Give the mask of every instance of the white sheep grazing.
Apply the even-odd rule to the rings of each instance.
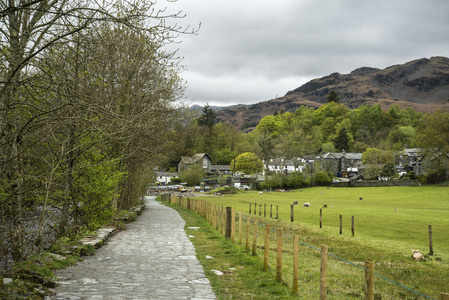
[[[413,254],[413,259],[416,260],[423,260],[424,258],[423,254],[421,253],[417,250],[412,250]]]
[[[306,202],[308,203],[304,203],[303,206],[304,207],[310,207],[310,203]]]
[[[259,196],[260,195],[264,193],[261,191],[258,192]]]

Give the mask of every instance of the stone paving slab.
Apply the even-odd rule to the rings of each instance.
[[[194,300],[205,299],[216,299],[202,266],[197,259],[194,247],[184,231],[185,222],[176,211],[156,202],[154,197],[146,196],[146,208],[136,222],[128,224],[126,230],[120,232],[109,238],[103,247],[97,250],[96,255],[86,258],[75,266],[57,272],[59,283],[54,295],[47,297],[46,300],[88,300],[101,299],[105,300],[124,299],[190,299]]]

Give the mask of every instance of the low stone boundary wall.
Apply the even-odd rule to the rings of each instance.
[[[391,181],[354,181],[333,183],[332,186],[335,187],[377,187],[396,186],[416,186],[420,185],[418,181],[416,180],[393,180]]]

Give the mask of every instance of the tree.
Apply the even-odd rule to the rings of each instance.
[[[344,150],[349,151],[349,139],[348,134],[345,128],[342,128],[338,133],[334,140],[333,140],[335,147],[338,151],[340,151]]]
[[[369,164],[376,165],[381,164],[381,156],[382,152],[380,149],[374,148],[367,148],[365,152],[362,153],[362,163],[365,165]]]
[[[424,150],[426,155],[432,163],[429,167],[429,171],[434,172],[441,172],[449,168],[448,158],[447,155],[449,152],[449,113],[441,110],[438,110],[432,113],[427,113],[419,120],[419,124],[417,128],[416,141],[416,145]]]
[[[205,176],[205,173],[201,165],[197,164],[194,164],[189,167],[181,172],[179,176],[182,182],[186,182],[188,186],[195,186],[200,185]]]
[[[128,205],[136,201],[134,192],[141,194],[150,170],[149,161],[154,161],[164,141],[169,140],[167,123],[160,122],[167,111],[176,112],[170,102],[178,98],[180,90],[173,53],[160,50],[162,46],[173,41],[184,30],[166,25],[166,18],[179,18],[179,14],[168,16],[154,8],[154,3],[142,1],[111,1],[93,2],[86,5],[86,1],[1,1],[0,6],[0,70],[2,80],[0,84],[0,164],[3,168],[0,177],[0,219],[7,220],[9,235],[7,248],[15,261],[21,261],[33,248],[33,243],[40,239],[41,225],[36,235],[24,230],[23,219],[26,210],[34,204],[63,206],[64,219],[70,213],[77,214],[77,204],[84,203],[86,209],[95,199],[104,204],[99,197],[88,198],[89,203],[80,201],[85,191],[92,196],[103,184],[84,186],[87,190],[79,189],[76,175],[92,176],[109,187],[112,180],[123,201],[118,202],[115,191],[112,196],[113,210],[121,204]],[[140,42],[135,53],[141,51],[147,61],[130,59],[128,50]],[[117,183],[119,177],[109,176],[127,172],[126,180]],[[123,33],[128,39],[111,41]],[[104,29],[103,25],[112,23],[112,27]],[[109,50],[117,56],[105,55]],[[89,39],[90,34],[101,39]],[[152,61],[152,68],[148,68],[148,61]],[[86,222],[96,217],[92,214]],[[142,47],[143,40],[149,42]],[[154,74],[150,78],[142,75]],[[158,143],[153,140],[157,135]]]
[[[236,158],[235,159],[235,169],[234,166],[234,160],[231,161],[231,169],[234,173],[236,171],[240,171],[246,174],[252,174],[263,171],[263,164],[261,160],[253,153],[247,152],[240,155]]]
[[[331,90],[326,98],[327,102],[325,103],[336,102],[334,103],[339,103],[340,101],[340,99],[337,93],[333,90]]]
[[[214,126],[216,117],[216,113],[215,112],[209,105],[210,104],[206,104],[203,108],[203,110],[202,114],[198,119],[198,125],[202,126],[206,126],[210,129]]]
[[[395,171],[395,167],[393,162],[388,162],[383,165],[381,170],[380,172],[380,176],[383,177],[387,177],[389,178],[394,176],[396,172]]]

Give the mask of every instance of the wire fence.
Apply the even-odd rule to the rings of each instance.
[[[317,247],[307,243],[294,232],[286,234],[282,228],[278,228],[261,217],[257,219],[257,214],[244,214],[233,209],[213,204],[204,200],[162,195],[162,200],[179,205],[194,211],[204,217],[209,223],[213,227],[235,243],[244,246],[248,252],[261,258],[264,262],[264,270],[272,272],[277,280],[292,288],[292,293],[297,294],[298,298],[317,299],[423,299],[437,300],[436,299],[379,274],[375,272],[375,262],[352,262],[327,252],[327,246]],[[441,293],[441,300],[449,300],[449,294]],[[263,207],[258,207],[261,216]]]

